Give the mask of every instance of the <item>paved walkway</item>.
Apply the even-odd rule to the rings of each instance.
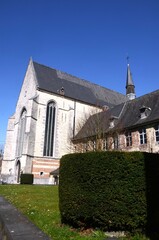
[[[38,228],[32,223],[11,204],[2,197],[0,195],[0,240],[52,240]],[[105,239],[108,240],[116,240],[119,238],[113,237],[109,237]]]
[[[0,195],[0,240],[52,240],[38,228],[32,223],[23,215],[12,205],[8,202],[2,197]]]

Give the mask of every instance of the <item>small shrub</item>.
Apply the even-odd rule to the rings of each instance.
[[[33,174],[27,173],[23,173],[22,175],[21,173],[20,184],[33,184],[34,176]]]

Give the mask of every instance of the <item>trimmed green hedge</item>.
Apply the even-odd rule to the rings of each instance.
[[[25,173],[21,174],[20,180],[20,184],[33,184],[34,176],[33,174],[28,173]]]
[[[152,209],[151,205],[154,203],[153,198],[156,193],[156,186],[159,182],[159,155],[137,152],[90,152],[88,153],[81,153],[66,155],[62,157],[60,167],[59,202],[62,223],[70,224],[74,227],[89,227],[98,228],[109,231],[135,231],[139,230],[144,231],[149,227],[153,227],[155,231],[159,225],[159,221],[157,217],[159,212],[154,209],[159,202],[159,197],[153,208],[154,214],[151,213]],[[152,220],[150,224],[148,220],[148,216]],[[152,191],[152,185],[154,185]]]

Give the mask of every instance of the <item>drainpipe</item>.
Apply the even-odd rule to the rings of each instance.
[[[73,139],[75,136],[75,132],[76,118],[76,101],[74,101],[74,111],[73,124]]]

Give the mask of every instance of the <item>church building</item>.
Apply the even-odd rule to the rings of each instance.
[[[67,153],[93,151],[105,151],[109,150],[130,151],[143,151],[159,153],[159,90],[150,93],[140,97],[136,98],[135,89],[131,73],[129,63],[127,66],[126,91],[126,95],[111,90],[85,80],[76,77],[61,71],[45,66],[31,60],[30,59],[18,99],[14,115],[9,118],[1,173],[3,181],[10,183],[19,183],[21,173],[32,173],[34,176],[34,184],[56,184],[58,181],[57,176],[60,163],[60,158]]]
[[[128,98],[124,95],[119,93],[63,72],[40,64],[30,60],[27,69],[16,106],[15,113],[9,118],[4,153],[4,157],[2,163],[2,169],[1,173],[3,181],[10,183],[18,183],[20,180],[20,173],[34,173],[34,184],[51,184],[55,182],[52,174],[49,173],[58,170],[60,158],[65,154],[76,151],[76,147],[72,142],[86,119],[93,113],[101,112],[110,109],[119,104],[124,103]]]

